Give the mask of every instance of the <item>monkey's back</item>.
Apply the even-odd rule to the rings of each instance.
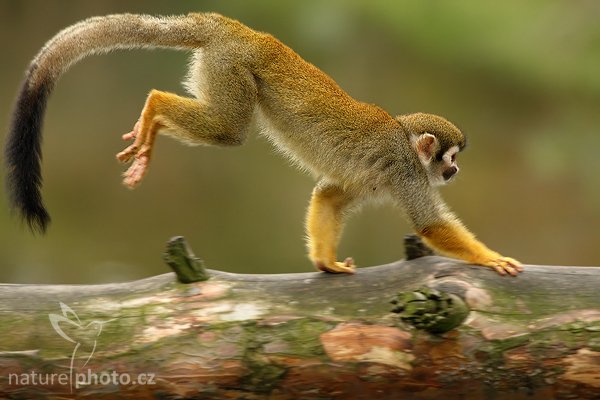
[[[389,176],[381,174],[382,170],[393,171],[405,164],[411,153],[404,141],[398,138],[403,135],[402,128],[389,114],[377,106],[360,102],[351,97],[330,77],[312,64],[306,61],[290,48],[271,35],[256,31],[237,21],[215,14],[196,14],[196,18],[202,30],[211,32],[206,42],[193,56],[186,86],[188,90],[201,100],[209,103],[223,100],[220,96],[243,98],[249,102],[255,102],[254,118],[265,136],[295,163],[318,177],[326,178],[359,188],[370,186],[384,186],[383,180],[389,180]],[[235,93],[223,89],[236,80]],[[256,93],[256,98],[251,98],[250,93]],[[238,115],[233,118],[244,118]]]

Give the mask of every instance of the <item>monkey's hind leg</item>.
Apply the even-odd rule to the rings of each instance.
[[[247,101],[244,105],[236,101],[228,101],[229,107],[221,107],[217,98],[210,105],[193,98],[186,98],[170,93],[153,90],[148,97],[139,119],[132,131],[122,136],[124,140],[134,140],[133,144],[117,154],[116,158],[122,162],[134,161],[123,175],[123,183],[132,189],[142,180],[147,171],[153,150],[156,134],[161,132],[187,143],[196,144],[229,146],[241,144],[244,140],[254,105],[253,101]]]
[[[128,162],[133,159],[132,164],[123,175],[123,183],[130,188],[134,188],[142,179],[147,171],[153,148],[156,135],[161,128],[176,129],[180,129],[177,119],[171,116],[176,115],[178,110],[182,111],[187,110],[194,112],[200,106],[192,99],[182,98],[173,94],[152,90],[148,97],[139,119],[136,123],[132,131],[122,136],[123,140],[134,140],[133,144],[117,154],[117,159],[122,162]]]
[[[307,244],[310,258],[315,267],[325,272],[338,273],[354,273],[355,266],[352,258],[347,258],[342,262],[336,262],[337,246],[342,232],[344,214],[352,199],[349,195],[340,188],[334,185],[320,183],[314,188],[306,220]]]

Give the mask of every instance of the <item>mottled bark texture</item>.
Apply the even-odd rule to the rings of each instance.
[[[313,273],[270,275],[242,275],[208,270],[209,280],[183,284],[171,273],[133,282],[102,285],[0,285],[0,398],[19,399],[81,398],[88,399],[511,399],[600,399],[600,268],[529,266],[517,278],[497,276],[496,272],[445,258],[431,256],[358,270],[354,276]],[[465,309],[447,325],[438,325],[456,305]]]

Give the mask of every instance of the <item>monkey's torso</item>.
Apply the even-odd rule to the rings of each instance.
[[[203,101],[211,102],[211,93],[220,92],[221,88],[209,86],[218,79],[209,75],[218,73],[236,79],[251,81],[256,85],[256,98],[247,98],[247,102],[256,101],[252,117],[266,137],[298,166],[309,171],[316,177],[338,182],[372,196],[374,188],[384,189],[389,183],[385,171],[396,170],[407,163],[414,165],[414,158],[402,139],[403,131],[397,122],[386,112],[377,106],[357,101],[340,88],[334,80],[313,65],[305,61],[291,49],[270,35],[255,31],[235,21],[228,20],[212,35],[202,49],[195,50],[187,79],[184,84],[188,91]],[[247,91],[240,90],[235,96],[252,97]],[[385,146],[373,146],[372,142],[388,142]]]

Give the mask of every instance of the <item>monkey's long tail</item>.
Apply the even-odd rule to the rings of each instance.
[[[16,101],[5,150],[7,169],[7,187],[11,207],[17,210],[33,232],[45,232],[50,221],[50,217],[43,203],[41,193],[41,126],[48,97],[60,76],[72,65],[88,55],[108,52],[114,49],[169,47],[184,49],[198,48],[204,45],[208,39],[207,25],[215,25],[214,20],[221,17],[215,14],[201,14],[173,17],[156,17],[144,15],[118,14],[84,20],[61,31],[45,45],[31,63],[28,70]]]

